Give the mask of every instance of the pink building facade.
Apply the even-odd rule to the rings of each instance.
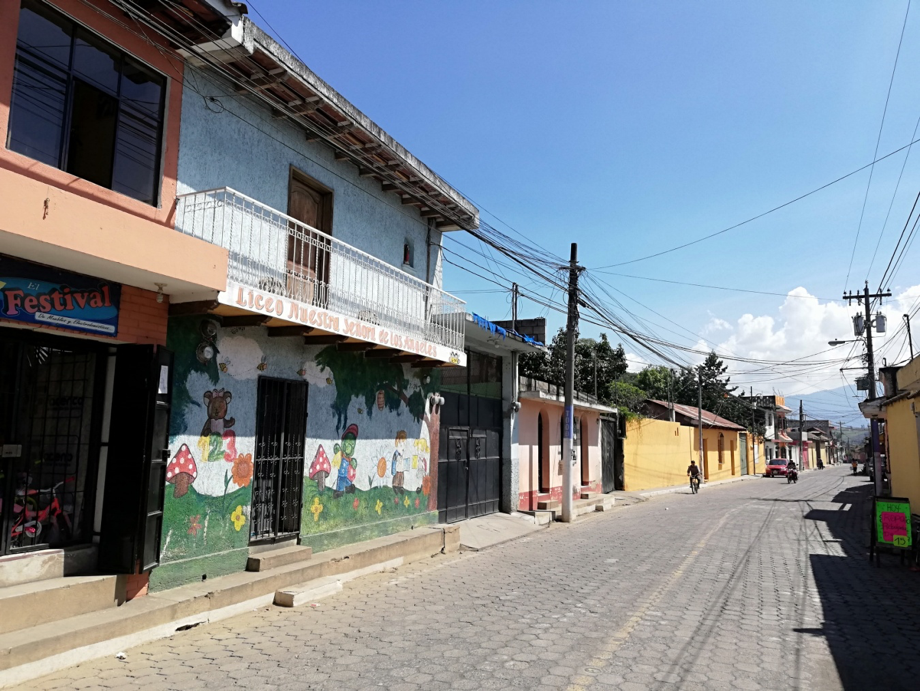
[[[518,414],[519,491],[518,508],[523,511],[536,510],[541,501],[561,501],[563,490],[562,426],[564,401],[561,387],[521,377],[519,399],[521,408]],[[575,437],[573,467],[576,495],[585,492],[602,493],[601,416],[605,414],[615,414],[617,410],[599,404],[587,396],[578,393],[575,403]]]

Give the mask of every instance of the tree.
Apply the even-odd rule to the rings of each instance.
[[[606,335],[602,333],[599,340],[591,339],[580,339],[576,342],[575,351],[575,388],[579,391],[591,394],[595,393],[595,382],[598,397],[603,401],[609,401],[609,385],[624,375],[628,369],[622,344],[613,349]]]
[[[601,334],[599,340],[587,338],[577,340],[575,346],[575,388],[578,392],[593,394],[595,390],[595,366],[596,368],[596,388],[598,396],[602,401],[609,402],[609,385],[614,381],[626,375],[627,365],[624,351],[621,345],[613,348],[605,333]],[[564,330],[560,328],[553,338],[546,353],[529,354],[522,357],[519,363],[520,375],[548,382],[560,386],[564,385],[566,350],[566,335]]]
[[[649,397],[646,391],[634,385],[626,383],[614,381],[608,385],[608,397],[610,404],[629,413],[640,414],[643,410],[645,400]]]
[[[648,398],[667,401],[673,399],[675,384],[679,379],[679,375],[669,368],[664,366],[654,366],[650,365],[641,371],[637,376],[636,385],[647,393]]]

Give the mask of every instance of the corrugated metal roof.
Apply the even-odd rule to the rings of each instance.
[[[744,427],[730,421],[704,409],[702,413],[703,424],[707,426],[740,431],[745,431]],[[697,419],[699,415],[699,408],[681,404],[673,404],[675,412],[689,418]],[[649,399],[650,401],[667,409],[669,405],[667,402],[659,400]]]

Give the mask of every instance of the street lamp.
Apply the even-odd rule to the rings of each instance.
[[[859,339],[855,339],[853,340],[834,340],[828,341],[828,345],[831,346],[836,346],[848,343],[856,342]]]

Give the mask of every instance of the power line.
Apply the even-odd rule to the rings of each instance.
[[[893,66],[886,96],[885,104],[878,134],[873,158],[877,158],[878,150],[883,130],[892,88],[910,8],[910,0],[908,0],[897,49],[895,60]],[[845,291],[848,283],[864,217],[865,210],[874,172],[874,162],[870,169],[870,173],[865,193],[853,248],[850,259],[844,286]]]
[[[803,299],[815,299],[829,301],[834,301],[834,298],[830,298],[808,295],[794,295],[790,293],[785,293],[729,287],[678,281],[674,280],[632,275],[602,270],[594,270],[594,273],[600,273],[608,275],[663,283],[734,292],[738,292]]]
[[[854,170],[812,190],[761,213],[728,227],[680,245],[648,255],[627,261],[595,267],[594,271],[636,263],[668,254],[695,245],[746,225],[800,201],[840,182],[906,149],[919,141],[920,139],[915,139],[910,142]]]

